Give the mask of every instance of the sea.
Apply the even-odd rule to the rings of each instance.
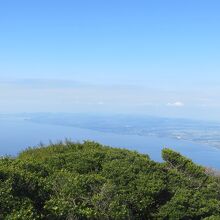
[[[51,141],[56,142],[62,140],[69,139],[75,142],[82,142],[88,140],[95,141],[105,145],[133,150],[149,155],[151,159],[160,162],[162,161],[161,154],[161,150],[164,148],[169,148],[179,152],[183,155],[193,160],[194,162],[204,166],[211,167],[215,169],[220,169],[220,149],[205,145],[179,139],[164,138],[153,136],[123,135],[119,134],[95,131],[88,129],[84,129],[68,126],[53,125],[33,122],[27,120],[16,118],[0,118],[0,155],[3,156],[7,155],[14,156],[18,155],[22,151],[29,147],[39,146],[40,143],[47,144]]]

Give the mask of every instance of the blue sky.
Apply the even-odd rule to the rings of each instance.
[[[78,1],[68,0],[36,0],[30,1],[18,0],[1,0],[0,6],[0,112],[48,112],[53,111],[76,112],[80,111],[93,112],[120,112],[179,117],[214,119],[220,120],[220,52],[220,31],[219,27],[220,21],[220,1],[188,0],[150,0],[129,0],[82,0]]]

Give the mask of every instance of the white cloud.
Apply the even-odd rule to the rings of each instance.
[[[96,104],[100,105],[104,105],[104,102],[102,101],[100,101]]]
[[[176,107],[183,107],[184,105],[184,103],[180,101],[179,101],[172,103],[168,103],[167,106]]]
[[[16,79],[0,80],[0,85],[16,86],[20,88],[27,88],[38,89],[42,89],[65,88],[76,88],[85,86],[85,84],[69,79],[48,78],[23,78],[21,79]]]

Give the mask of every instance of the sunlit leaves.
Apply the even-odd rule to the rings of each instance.
[[[23,152],[16,158],[5,157],[0,159],[0,219],[60,219],[98,219],[103,220],[118,219],[118,220],[129,219],[218,219],[220,215],[220,179],[207,172],[207,169],[197,165],[187,158],[169,149],[163,149],[162,156],[165,163],[157,163],[153,161],[146,155],[141,154],[123,149],[119,149],[106,147],[94,142],[74,143],[67,141],[63,143],[52,144],[48,147],[42,146],[35,148],[30,148]]]

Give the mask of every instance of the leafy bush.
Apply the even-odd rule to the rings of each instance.
[[[165,163],[158,163],[151,160],[148,156],[132,151],[107,147],[94,142],[74,143],[68,141],[64,143],[51,144],[50,146],[43,146],[36,148],[30,148],[22,152],[15,158],[0,158],[0,219],[37,219],[107,219],[202,219],[220,219],[220,184],[219,177],[212,175],[203,167],[196,165],[192,161],[169,149],[165,149],[161,152]]]

